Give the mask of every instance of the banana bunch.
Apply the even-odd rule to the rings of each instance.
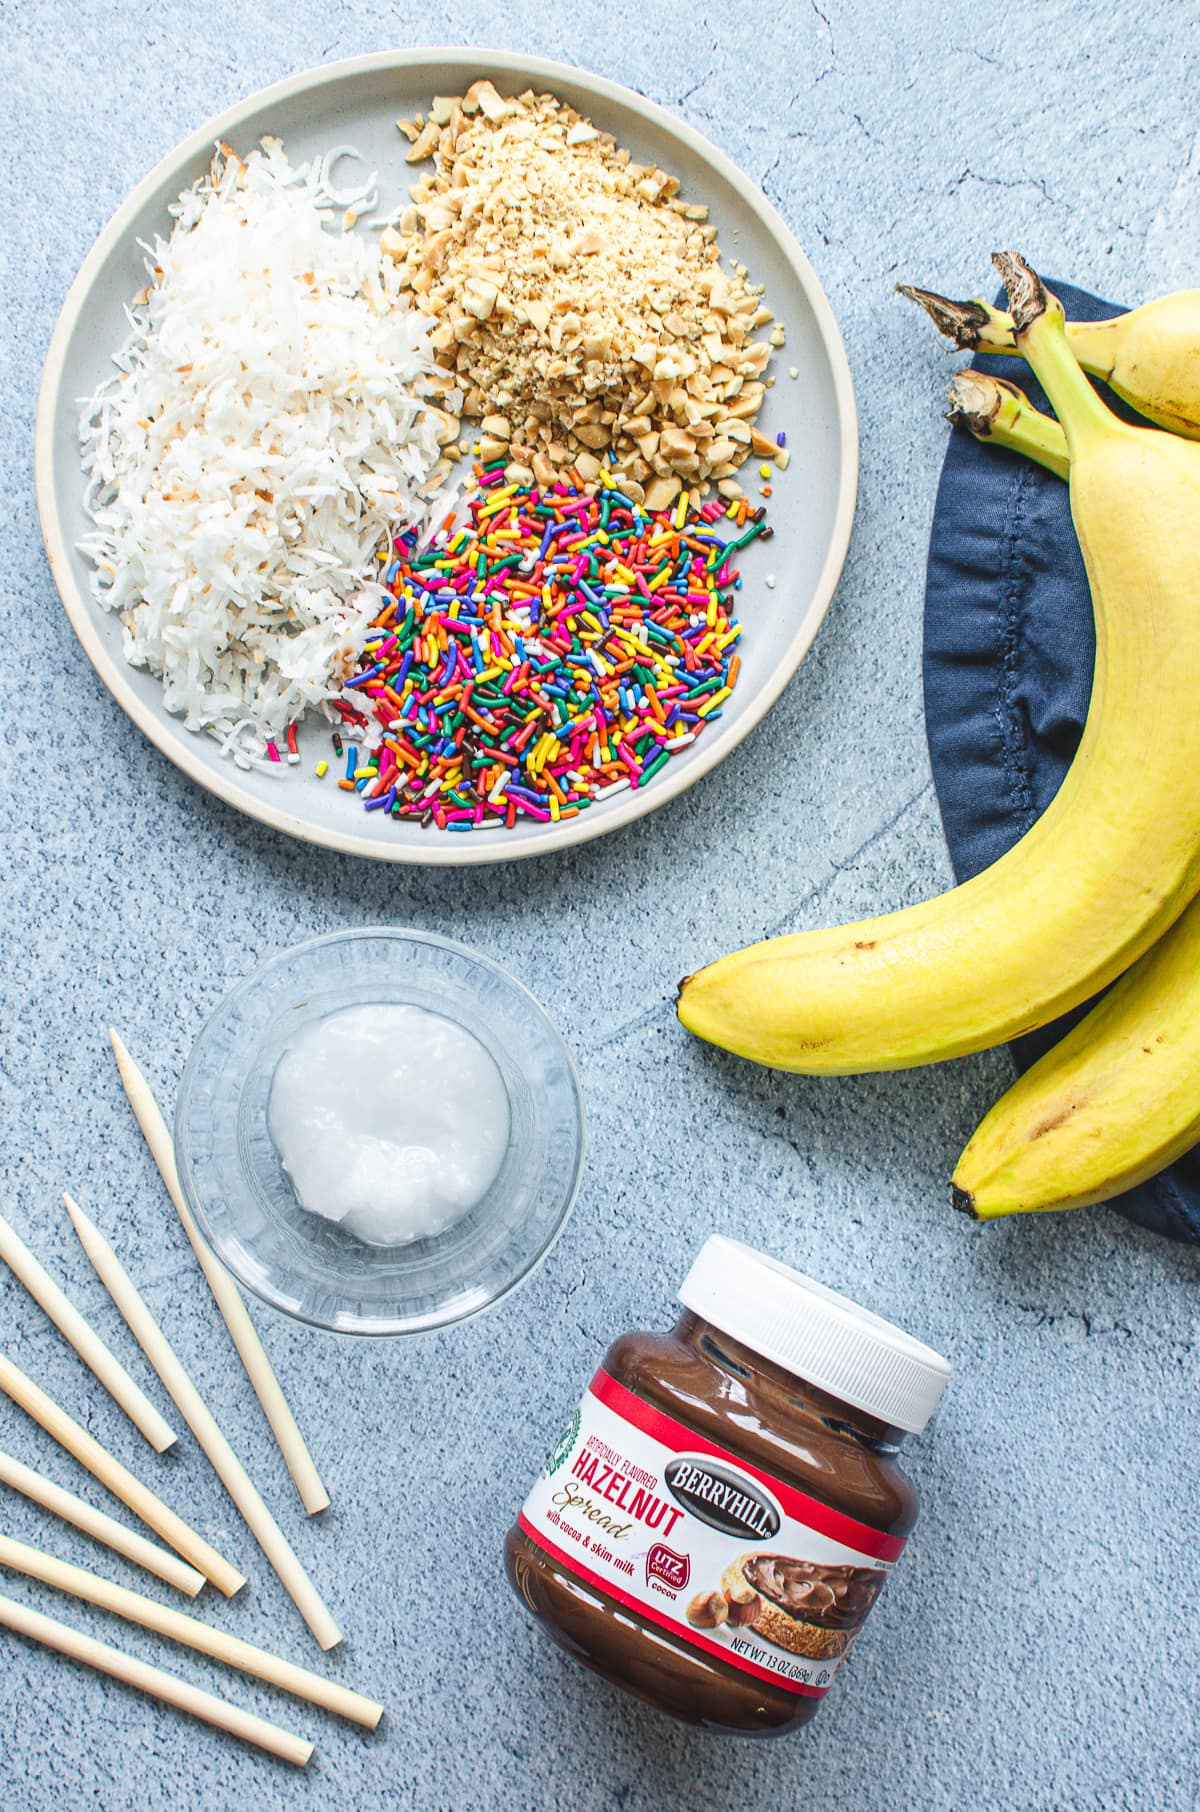
[[[987,1116],[961,1156],[953,1178],[955,1204],[980,1219],[1036,1209],[1063,1209],[1094,1204],[1152,1177],[1200,1141],[1200,902],[1198,898],[1085,1019],[1012,1087]],[[1059,423],[1037,411],[1016,385],[965,370],[950,383],[950,418],[981,438],[1023,454],[1065,479],[1068,468],[1067,440]]]
[[[677,1005],[681,1022],[699,1036],[769,1066],[816,1075],[887,1069],[934,1062],[1004,1042],[1049,1022],[1123,977],[1098,1007],[996,1105],[967,1148],[954,1175],[956,1201],[980,1217],[1101,1200],[1153,1174],[1200,1137],[1200,996],[1200,905],[1187,910],[1200,889],[1200,715],[1192,707],[1200,669],[1200,447],[1174,433],[1128,425],[1111,413],[1083,374],[1086,359],[1139,411],[1200,439],[1200,291],[1113,321],[1103,346],[1085,323],[1068,327],[1060,304],[1015,254],[999,254],[1011,314],[911,291],[942,326],[957,320],[956,338],[1025,356],[1052,402],[1057,422],[1035,411],[1017,387],[963,372],[951,390],[952,412],[983,438],[1014,447],[1065,477],[1095,607],[1097,651],[1090,707],[1080,747],[1056,798],[1021,841],[982,874],[922,905],[848,926],[772,939],[720,960],[684,980]]]

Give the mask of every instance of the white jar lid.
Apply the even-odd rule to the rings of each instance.
[[[921,1432],[931,1417],[952,1374],[949,1362],[924,1344],[840,1294],[739,1242],[716,1234],[705,1241],[677,1295],[688,1309],[767,1359],[886,1424],[913,1433]]]

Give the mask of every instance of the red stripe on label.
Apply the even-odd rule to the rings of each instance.
[[[891,1562],[897,1560],[905,1545],[904,1539],[885,1534],[788,1485],[644,1401],[600,1367],[590,1385],[591,1393],[612,1411],[655,1440],[678,1452],[693,1452],[724,1461],[754,1477],[772,1491],[789,1517],[872,1558]]]
[[[684,1627],[652,1605],[597,1574],[582,1564],[577,1555],[565,1551],[529,1523],[522,1511],[518,1516],[518,1526],[531,1542],[548,1554],[570,1573],[581,1579],[596,1591],[666,1630],[684,1645],[698,1648],[713,1657],[770,1684],[801,1696],[823,1698],[828,1690],[797,1682],[732,1652],[726,1647],[690,1627]]]

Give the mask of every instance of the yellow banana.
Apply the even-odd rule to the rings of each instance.
[[[837,1073],[898,1068],[945,1059],[1009,1040],[1050,1021],[1097,992],[1137,960],[1200,890],[1200,632],[1200,447],[1171,435],[1122,423],[1102,403],[1069,350],[1062,308],[1021,260],[1004,253],[995,259],[1010,289],[1018,345],[1037,373],[1065,430],[1070,456],[1070,499],[1096,609],[1097,652],[1091,703],[1078,753],[1054,801],[1017,845],[981,874],[930,902],[853,925],[773,939],[713,963],[682,983],[677,1010],[684,1025],[703,1038],[769,1066],[805,1073]]]
[[[1020,452],[1064,480],[1068,478],[1069,458],[1065,433],[1057,420],[1038,411],[1023,391],[1015,385],[970,369],[959,372],[949,386],[948,397],[951,405],[947,419],[968,428],[976,438]]]
[[[1101,379],[1136,411],[1163,428],[1192,439],[1200,439],[1200,290],[1174,292],[1118,317],[1099,322],[1067,322],[1066,331],[1071,350],[1084,370]],[[1020,354],[1011,316],[979,299],[961,303],[912,286],[898,285],[900,292],[923,307],[937,326],[961,348],[989,353]]]
[[[1129,970],[1082,1022],[1013,1085],[988,1114],[962,1154],[953,1176],[955,1204],[983,1220],[1011,1213],[1078,1207],[1106,1200],[1150,1178],[1200,1141],[1200,902],[1195,902],[1147,954]]]
[[[1080,1207],[1112,1198],[1157,1174],[1200,1140],[1200,903],[1198,899],[1071,1033],[1040,1060],[995,1105],[964,1150],[953,1176],[955,1206],[983,1220],[1014,1213]],[[1065,478],[1069,460],[1061,425],[1037,411],[1018,387],[973,371],[960,372],[950,385],[951,417],[982,438],[1024,454]]]

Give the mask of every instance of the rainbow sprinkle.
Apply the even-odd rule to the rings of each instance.
[[[754,537],[771,532],[747,501],[691,503],[685,494],[670,511],[647,512],[610,484],[558,483],[547,491],[505,482],[502,462],[480,467],[461,522],[452,514],[424,549],[413,532],[400,535],[381,577],[390,598],[368,633],[361,659],[339,704],[347,765],[338,786],[359,793],[366,808],[459,832],[573,818],[597,801],[647,785],[720,714],[737,681],[740,628],[731,599],[742,583],[732,559]]]

